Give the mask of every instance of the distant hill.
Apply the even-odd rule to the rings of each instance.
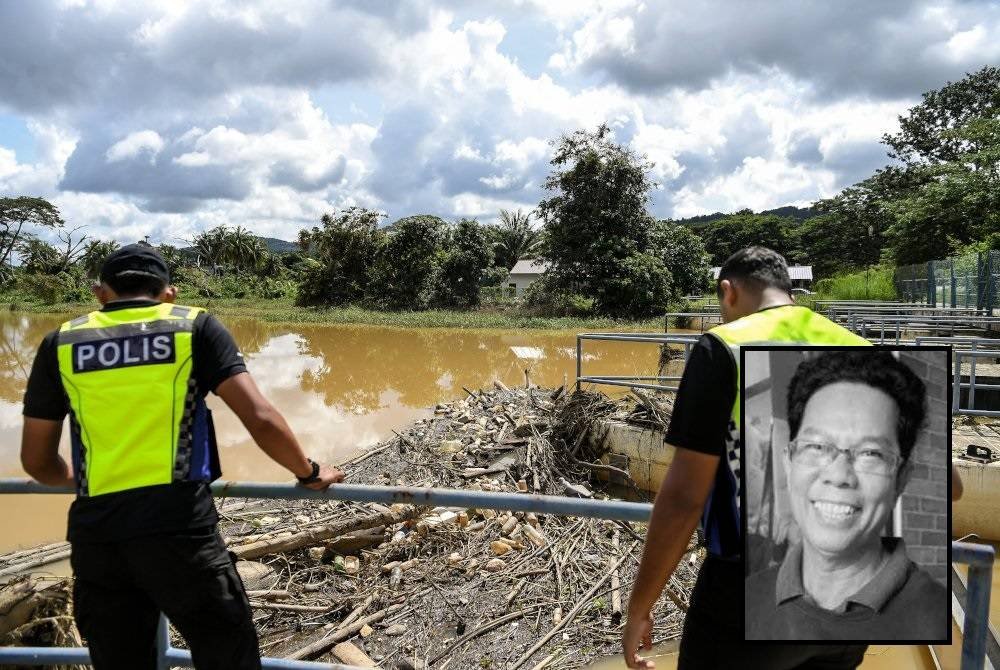
[[[264,237],[258,237],[264,241],[271,252],[276,254],[294,252],[298,251],[299,247],[297,243],[274,238]]]
[[[255,236],[264,242],[271,253],[276,254],[281,254],[299,251],[299,247],[297,243],[274,238],[267,237]],[[185,254],[192,254],[195,252],[194,247],[184,247],[178,250]]]
[[[769,210],[765,210],[757,213],[763,215],[768,215],[772,214],[777,216],[790,218],[798,222],[801,222],[820,213],[812,207],[805,208],[801,208],[789,205]],[[674,222],[680,224],[698,228],[729,215],[721,212],[716,213],[696,216],[680,219],[675,219]]]

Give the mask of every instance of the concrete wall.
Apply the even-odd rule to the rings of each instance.
[[[532,283],[538,279],[541,275],[533,274],[522,274],[509,274],[504,286],[507,287],[514,283],[516,290],[516,295],[520,296],[527,288]]]

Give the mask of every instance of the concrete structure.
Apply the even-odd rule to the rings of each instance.
[[[506,284],[507,288],[512,290],[516,296],[521,296],[527,288],[545,272],[550,268],[550,263],[536,259],[522,259],[517,261],[514,267],[510,270]]]
[[[809,288],[813,279],[812,266],[789,266],[788,269],[793,288]],[[721,267],[711,267],[712,279],[717,280],[721,271]]]

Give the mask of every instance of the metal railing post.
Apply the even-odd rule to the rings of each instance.
[[[165,615],[161,613],[157,624],[156,645],[157,670],[170,670],[170,663],[168,657],[168,653],[171,649],[169,633],[169,627],[167,619]]]
[[[961,373],[961,352],[953,349],[954,362],[953,397],[953,404],[952,409],[953,413],[958,413],[960,408]]]
[[[580,392],[581,386],[580,379],[582,375],[582,338],[578,333],[576,340],[576,390]]]

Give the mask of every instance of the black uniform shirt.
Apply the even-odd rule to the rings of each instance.
[[[73,541],[118,541],[147,535],[176,533],[217,523],[217,515],[209,487],[206,482],[176,482],[76,499],[70,508],[68,524],[68,540]],[[247,369],[231,333],[214,317],[202,311],[195,319],[192,340],[192,372],[201,396],[214,391],[222,381]],[[62,422],[70,409],[59,372],[57,350],[57,330],[44,337],[33,363],[24,399],[23,416]],[[154,300],[137,299],[113,302],[104,307],[103,312],[155,304]]]
[[[701,518],[710,554],[730,560],[739,560],[742,555],[742,541],[740,532],[737,495],[738,489],[728,463],[726,444],[733,406],[736,398],[736,367],[729,349],[716,336],[704,335],[697,342],[690,353],[678,390],[665,441],[674,446],[720,457],[713,488]]]

